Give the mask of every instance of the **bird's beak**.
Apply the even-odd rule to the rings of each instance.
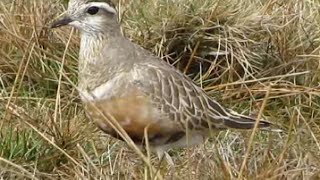
[[[73,21],[70,17],[71,16],[66,15],[61,18],[53,22],[50,26],[50,28],[56,28],[67,25]]]

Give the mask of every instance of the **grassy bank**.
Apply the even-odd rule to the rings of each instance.
[[[158,159],[152,156],[151,161],[155,168],[164,179],[235,179],[239,177],[247,179],[320,179],[320,94],[319,81],[320,17],[319,12],[320,2],[309,0],[302,1],[298,0],[287,1],[271,0],[264,1],[254,0],[153,0],[145,1],[121,0],[117,5],[124,35],[133,41],[150,50],[188,75],[220,103],[240,113],[256,116],[261,112],[265,118],[281,127],[284,133],[257,132],[252,142],[250,141],[251,131],[240,131],[232,130],[216,133],[204,145],[188,149],[179,149],[171,151],[175,164],[174,169],[164,165],[158,167]],[[47,28],[49,24],[57,15],[65,10],[66,2],[37,0],[31,1],[18,0],[14,1],[0,1],[0,176],[4,179],[24,178],[45,179],[149,179],[154,175],[134,151],[123,142],[118,141],[102,133],[90,122],[86,119],[75,86],[77,82],[77,58],[79,47],[79,37],[77,32],[67,28],[52,30]]]

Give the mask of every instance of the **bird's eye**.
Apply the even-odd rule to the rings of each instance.
[[[93,6],[89,8],[88,7],[87,12],[88,14],[93,15],[97,13],[98,13],[99,9],[99,7]]]

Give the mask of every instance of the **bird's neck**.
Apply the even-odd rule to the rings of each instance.
[[[104,44],[107,43],[108,39],[108,36],[102,35],[93,35],[86,33],[82,33],[81,36],[80,48],[79,55],[79,71],[84,70],[91,67],[91,65],[94,65],[99,63],[99,59],[95,58],[99,55],[98,54],[102,49]]]
[[[106,82],[113,71],[110,71],[110,64],[109,66],[110,61],[104,57],[102,53],[107,46],[112,37],[107,35],[101,34],[95,34],[81,33],[81,39],[79,55],[79,82],[79,88],[89,90],[91,90],[103,83]]]

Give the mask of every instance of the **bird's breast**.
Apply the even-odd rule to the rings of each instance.
[[[162,116],[157,109],[152,106],[149,102],[148,98],[141,96],[137,96],[133,93],[132,96],[120,97],[115,97],[105,100],[85,102],[84,104],[86,113],[89,118],[90,119],[95,122],[98,127],[105,132],[114,136],[120,138],[119,134],[112,127],[116,124],[120,125],[133,140],[138,144],[143,144],[143,140],[145,136],[145,132],[147,132],[147,135],[152,142],[149,143],[161,143],[161,141],[168,139],[170,134],[180,132],[171,130],[176,127],[171,122],[164,118]]]

